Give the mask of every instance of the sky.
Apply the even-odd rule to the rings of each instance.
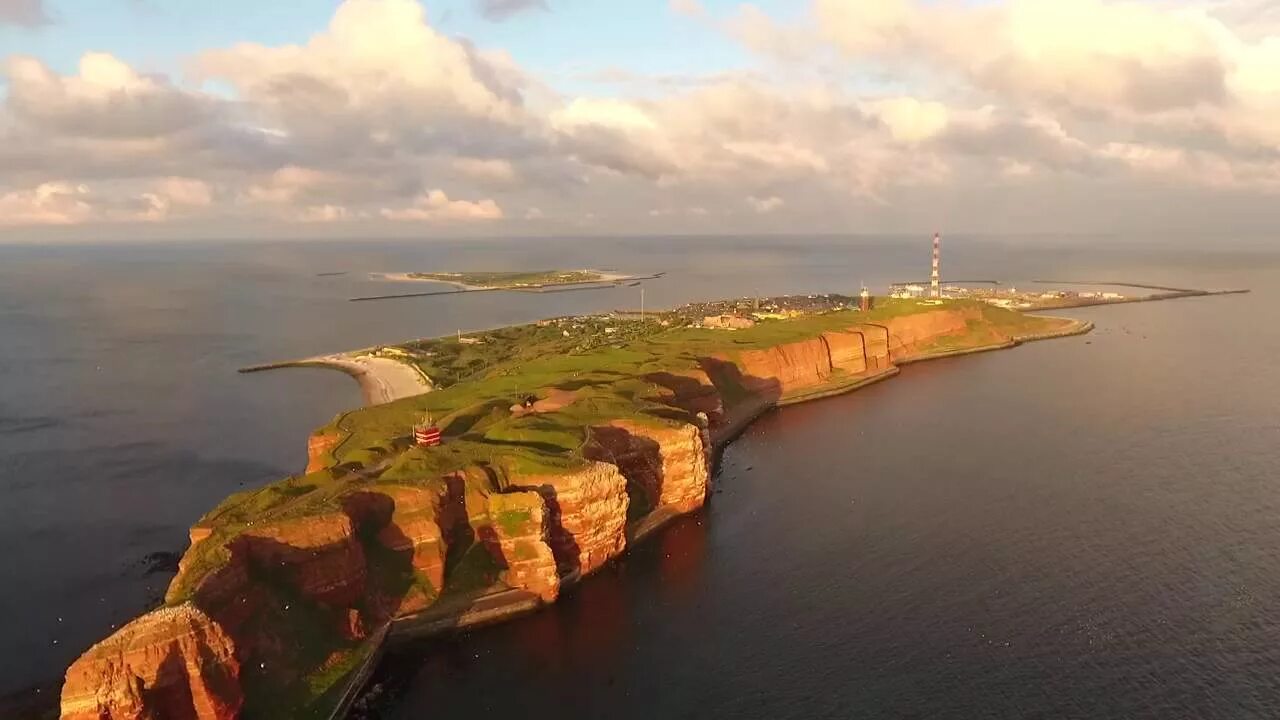
[[[264,237],[413,237],[777,233],[989,232],[994,233],[1269,232],[1280,220],[1280,0],[552,0],[218,0],[0,0],[0,240]]]

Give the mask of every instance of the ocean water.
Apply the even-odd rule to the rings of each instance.
[[[460,717],[487,710],[527,716],[902,717],[1267,717],[1280,709],[1280,485],[1280,376],[1274,288],[1280,257],[1265,244],[1211,243],[1204,249],[1120,238],[948,238],[943,276],[1027,280],[1048,275],[1254,289],[1254,294],[1072,311],[1099,324],[1095,335],[909,368],[896,380],[851,395],[771,414],[727,450],[711,507],[675,525],[545,613],[399,654],[384,672],[388,717]],[[516,296],[495,293],[376,303],[348,303],[345,298],[389,289],[367,273],[419,269],[598,267],[669,275],[644,285],[649,308],[733,295],[856,291],[926,274],[929,238],[683,238],[324,243],[231,243],[0,247],[0,492],[6,513],[0,528],[0,693],[55,679],[77,654],[152,603],[172,575],[149,564],[149,553],[182,551],[187,527],[226,494],[300,470],[307,432],[360,400],[355,383],[333,371],[299,369],[239,376],[240,365],[571,313],[638,306],[638,289]]]

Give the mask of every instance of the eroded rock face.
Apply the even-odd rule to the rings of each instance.
[[[832,367],[853,374],[866,372],[868,368],[864,336],[862,332],[851,330],[843,332],[831,332],[820,335],[827,345]]]
[[[304,472],[309,473],[323,469],[329,465],[328,453],[341,442],[341,436],[336,433],[317,432],[308,437],[308,463]]]
[[[860,325],[850,329],[851,332],[859,332],[863,338],[866,368],[870,372],[876,372],[888,369],[891,365],[889,346],[889,331],[886,326],[872,325]]]
[[[689,512],[702,506],[705,499],[709,474],[709,449],[705,430],[690,424],[675,426],[652,426],[624,421],[619,421],[606,426],[592,428],[593,457],[616,464],[625,478],[642,489],[648,497],[652,508],[670,506],[681,512]]]
[[[342,512],[331,513],[276,522],[248,530],[231,543],[233,555],[244,552],[252,565],[280,577],[306,598],[331,607],[346,607],[351,605],[363,594],[365,583],[365,557],[351,518]]]
[[[228,720],[237,717],[244,701],[238,681],[239,669],[233,642],[220,625],[190,604],[153,611],[129,623],[105,640],[90,648],[68,669],[61,697],[61,720],[151,720],[155,718],[174,718],[198,720]]]
[[[550,545],[561,573],[566,574],[579,569],[583,575],[591,573],[625,550],[625,530],[629,501],[625,479],[617,466],[604,462],[590,462],[583,470],[553,475],[517,476],[510,479],[511,486],[539,493],[546,506]]]
[[[411,567],[428,579],[437,590],[443,587],[446,555],[448,550],[447,526],[442,528],[442,517],[445,513],[447,501],[447,490],[442,485],[428,488],[401,486],[378,486],[377,492],[389,498],[393,504],[392,512],[377,534],[377,542],[387,549],[408,555]]]
[[[976,308],[966,308],[961,310],[949,309],[892,318],[884,324],[888,330],[889,355],[893,363],[916,357],[927,343],[940,337],[965,332],[971,319],[978,319],[982,316]]]
[[[476,528],[478,536],[502,568],[502,579],[507,585],[535,593],[547,602],[555,601],[559,590],[559,576],[555,559],[549,543],[549,525],[543,500],[537,492],[528,491],[496,494],[487,497],[489,523]]]
[[[829,378],[833,369],[826,342],[819,338],[781,345],[770,348],[743,352],[735,363],[742,373],[742,384],[750,391],[761,394],[779,396],[820,384]]]

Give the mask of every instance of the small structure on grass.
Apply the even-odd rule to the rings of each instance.
[[[421,421],[413,426],[413,436],[415,445],[422,447],[432,447],[439,446],[442,442],[442,436],[440,428],[435,424],[431,417],[430,413],[426,413]]]

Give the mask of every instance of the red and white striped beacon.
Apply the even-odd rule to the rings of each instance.
[[[422,423],[414,425],[413,430],[413,436],[415,444],[420,447],[430,447],[439,446],[442,441],[441,430],[434,424],[429,413],[424,416]]]
[[[940,233],[935,233],[933,239],[932,266],[931,270],[930,291],[931,298],[941,298],[940,277],[940,248],[941,240]]]

